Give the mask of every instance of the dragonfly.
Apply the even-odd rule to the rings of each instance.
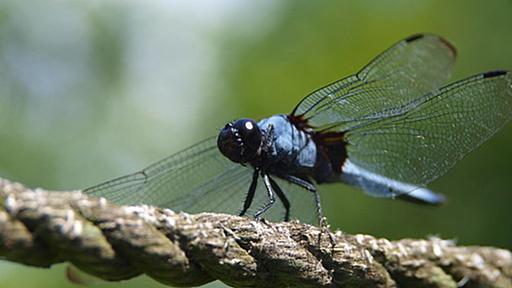
[[[445,84],[451,75],[457,52],[453,45],[441,36],[430,34],[416,34],[403,39],[380,54],[358,72],[310,93],[297,104],[290,114],[277,114],[259,121],[244,118],[229,122],[215,135],[135,173],[112,180],[84,190],[87,194],[103,197],[120,204],[148,204],[191,213],[204,212],[220,212],[276,220],[298,219],[304,221],[322,223],[323,215],[317,185],[329,183],[343,183],[357,188],[372,196],[398,199],[429,205],[440,205],[446,197],[427,188],[427,184],[444,174],[466,155],[492,136],[512,118],[512,73],[503,69],[478,74],[450,84]],[[274,206],[277,198],[281,204]]]

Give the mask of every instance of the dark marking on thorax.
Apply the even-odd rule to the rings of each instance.
[[[313,139],[317,145],[319,152],[323,154],[330,164],[332,171],[338,174],[342,172],[342,167],[344,162],[347,157],[346,147],[346,143],[344,141],[344,132],[325,132],[323,133],[316,133],[313,135]]]
[[[347,157],[346,144],[344,140],[344,132],[328,131],[317,131],[307,122],[309,121],[301,116],[290,115],[289,118],[290,122],[298,129],[309,134],[316,145],[317,149],[317,156],[314,175],[312,175],[318,183],[336,181],[338,175],[342,173],[342,167]]]

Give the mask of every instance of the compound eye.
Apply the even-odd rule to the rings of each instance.
[[[255,157],[262,142],[262,133],[254,120],[250,119],[241,119],[236,121],[228,123],[220,132],[217,141],[218,147],[222,154],[237,163],[246,163]]]

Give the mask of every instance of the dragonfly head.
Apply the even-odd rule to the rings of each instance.
[[[226,124],[224,128],[220,132],[217,141],[217,146],[222,154],[234,162],[239,163],[246,163],[253,159],[258,153],[260,149],[262,141],[262,133],[259,127],[255,121],[251,119],[247,119],[243,118]]]

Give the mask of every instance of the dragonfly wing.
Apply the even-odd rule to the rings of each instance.
[[[145,204],[168,208],[178,211],[184,211],[189,213],[210,212],[238,214],[242,207],[252,179],[253,168],[234,163],[222,155],[218,150],[216,144],[216,137],[212,137],[189,148],[160,161],[139,172],[115,179],[84,190],[85,194],[102,197],[121,205],[130,205]],[[312,194],[305,191],[299,191],[295,194],[296,187],[283,181],[276,179],[282,189],[290,194],[289,198],[292,203],[291,216],[296,219],[312,221],[311,210],[308,206],[314,206],[313,200],[306,203],[305,199]],[[251,208],[246,215],[251,216],[268,201],[267,193],[260,178]],[[282,221],[284,216],[284,209],[280,203],[276,203],[271,210],[262,216],[266,219],[276,221]]]
[[[247,169],[230,161],[220,154],[216,146],[216,138],[212,137],[160,161],[141,171],[112,180],[84,190],[86,194],[105,198],[116,203],[126,205],[145,204],[171,208],[188,212],[197,212],[191,210],[208,208],[200,205],[193,205],[195,201],[202,202],[196,198],[204,199],[213,194],[218,198],[223,196],[222,191],[213,191],[226,189],[231,186],[243,186],[248,181],[243,173]],[[229,207],[220,207],[219,210],[229,210]],[[215,206],[211,202],[209,206]]]
[[[423,186],[445,173],[459,160],[497,132],[512,116],[512,73],[504,71],[494,71],[470,77],[430,93],[410,103],[400,112],[393,116],[375,121],[346,132],[348,158],[357,167],[379,175],[416,186]]]
[[[399,42],[378,56],[356,74],[335,82],[312,93],[303,99],[295,109],[292,115],[303,117],[310,125],[319,129],[328,129],[336,125],[338,131],[345,130],[362,122],[392,114],[396,108],[422,96],[426,93],[444,85],[449,78],[455,61],[456,51],[448,41],[439,36],[427,34],[417,34],[409,37]]]

